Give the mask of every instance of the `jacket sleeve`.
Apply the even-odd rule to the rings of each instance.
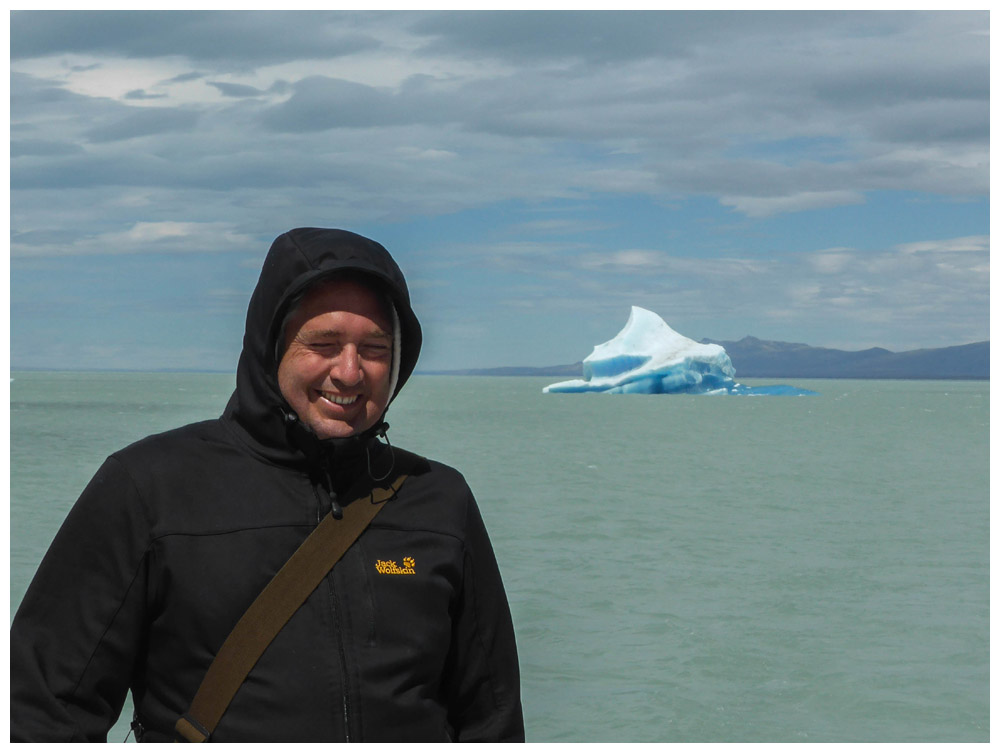
[[[149,527],[133,481],[118,461],[110,457],[95,475],[67,517],[38,568],[11,625],[11,741],[104,741],[120,713],[131,681],[135,660],[142,637]]]
[[[465,542],[462,592],[457,603],[452,644],[445,680],[450,699],[449,720],[458,742],[487,741],[524,742],[524,734],[517,653],[510,611],[495,556],[478,508],[470,492]]]

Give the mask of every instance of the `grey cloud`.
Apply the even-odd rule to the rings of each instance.
[[[39,189],[51,189],[68,190],[113,185],[136,186],[156,185],[168,164],[162,160],[147,154],[131,153],[107,156],[87,152],[56,160],[50,160],[40,164],[26,164],[21,160],[12,163],[10,173],[12,191],[25,191]]]
[[[489,12],[446,12],[423,16],[411,27],[414,32],[435,38],[423,47],[424,54],[476,56],[490,55],[507,60],[576,58],[603,61],[686,55],[700,39],[718,34],[720,24],[732,23],[732,17],[709,13],[672,12],[544,11],[493,11]]]
[[[978,37],[967,35],[980,15],[868,14],[586,14],[500,14],[495,43],[524,23],[540,56],[545,37],[555,33],[553,52],[588,49],[588,37],[604,19],[611,37],[644,25],[677,41],[686,58],[623,56],[614,64],[544,66],[515,60],[502,74],[488,65],[454,76],[416,74],[397,87],[375,87],[322,75],[271,84],[266,92],[293,94],[278,105],[255,99],[264,90],[192,71],[160,83],[204,79],[230,99],[191,110],[126,108],[119,102],[73,94],[50,82],[12,73],[12,135],[36,143],[65,144],[49,162],[36,150],[24,164],[11,164],[14,187],[147,185],[167,189],[316,188],[379,216],[448,211],[515,198],[532,200],[609,190],[665,196],[693,193],[720,198],[728,205],[759,213],[855,201],[865,190],[892,189],[971,193],[987,187],[988,99],[981,91],[989,62]],[[457,43],[456,50],[491,44],[492,14],[320,14],[307,19],[338,27],[336,33],[363,33],[372,25],[406,26]],[[227,17],[250,48],[260,14],[164,14],[167,37],[195,17],[210,26]],[[139,155],[114,143],[141,135],[156,136],[154,157]],[[278,38],[305,16],[267,14]],[[930,93],[947,94],[948,80],[963,78],[951,99],[928,99]],[[878,102],[872,93],[893,84],[893,102]],[[932,27],[950,18],[950,31],[937,41]],[[639,51],[656,46],[636,30]],[[904,85],[901,72],[912,64],[915,80]],[[852,100],[848,84],[853,79],[862,91]],[[108,14],[109,23],[132,17],[128,14]],[[882,82],[865,90],[865,80]]]
[[[275,189],[313,191],[324,183],[328,184],[327,195],[341,185],[356,194],[375,195],[377,183],[385,178],[377,165],[373,165],[360,148],[347,147],[348,152],[355,151],[357,156],[325,153],[322,148],[311,149],[300,141],[294,145],[270,142],[254,145],[253,159],[246,159],[246,145],[238,145],[245,158],[237,158],[227,134],[203,142],[194,150],[185,132],[179,132],[172,143],[162,142],[157,152],[165,152],[171,156],[134,149],[130,144],[97,143],[85,152],[39,162],[15,161],[11,167],[11,185],[18,190],[88,188],[120,186],[170,190],[254,191]],[[122,137],[138,135],[134,130],[123,128]],[[172,134],[163,134],[160,138],[167,139]]]
[[[414,32],[436,38],[423,47],[423,54],[446,54],[472,56],[488,55],[513,60],[576,57],[605,60],[642,57],[649,55],[677,55],[691,44],[683,35],[669,32],[679,18],[670,19],[659,13],[629,13],[536,11],[502,11],[498,12],[445,12],[422,17],[411,27]],[[692,17],[692,24],[707,24],[708,18]]]
[[[33,76],[18,72],[12,70],[10,78],[11,111],[20,112],[30,111],[35,106],[56,103],[63,103],[71,101],[77,103],[89,99],[68,91],[58,84]]]
[[[688,11],[494,11],[490,12],[443,12],[421,15],[411,28],[415,32],[432,38],[421,51],[425,54],[477,57],[489,55],[509,61],[574,59],[601,62],[656,58],[687,57],[704,44],[716,44],[733,36],[764,33],[777,38],[819,29],[829,32],[832,27],[860,23],[840,13],[799,13]],[[900,17],[868,14],[869,23],[899,24]]]
[[[45,229],[20,232],[12,229],[10,238],[11,246],[19,246],[29,248],[35,246],[70,246],[79,240],[80,236],[78,230],[52,229]]]
[[[67,148],[56,153],[67,153],[80,150],[81,145],[79,135],[80,131],[128,109],[124,106],[110,99],[90,97],[69,91],[50,81],[33,76],[11,72],[11,111],[10,120],[12,137],[67,144]]]
[[[236,98],[253,97],[263,96],[264,92],[257,88],[247,85],[223,82],[209,81],[207,83],[218,90],[223,96]]]
[[[150,93],[142,89],[129,90],[124,96],[124,99],[129,100],[139,100],[162,99],[167,97],[167,95],[162,93]]]
[[[14,159],[21,157],[36,156],[49,157],[80,154],[84,151],[82,147],[74,143],[44,140],[45,139],[22,139],[12,138],[10,146],[10,157]]]
[[[228,170],[224,177],[202,166],[196,168],[189,160],[167,160],[158,156],[130,149],[126,151],[91,151],[59,160],[51,160],[44,164],[12,164],[10,177],[12,188],[19,190],[44,189],[70,190],[112,186],[179,189],[190,188],[221,188],[236,185],[257,188],[267,185],[268,173],[258,161],[251,165],[227,164]]]
[[[181,74],[165,80],[161,83],[167,85],[177,83],[185,83],[205,78],[206,74],[195,71]]]
[[[904,61],[895,60],[879,69],[874,69],[870,66],[847,62],[840,70],[817,75],[813,88],[819,99],[842,106],[892,105],[900,102],[929,99],[950,101],[968,99],[981,100],[988,99],[990,86],[989,71],[980,64],[963,64],[941,67],[936,60],[917,59],[913,57]],[[981,60],[988,56],[988,40],[969,40],[976,47],[981,47]]]
[[[916,101],[895,107],[884,108],[871,119],[871,132],[876,138],[895,143],[928,143],[953,142],[988,143],[990,127],[989,97],[982,100],[974,101],[967,100],[955,102],[927,100]]]
[[[320,76],[313,76],[301,80],[294,85],[294,93],[286,102],[273,106],[264,112],[261,119],[265,126],[274,130],[288,132],[318,131],[341,127],[385,126],[413,121],[412,111],[399,95],[352,82]]]
[[[350,30],[357,24],[353,14],[305,12],[299,13],[198,11],[65,11],[53,12],[19,11],[11,15],[11,59],[19,59],[70,53],[112,54],[137,58],[178,55],[194,60],[263,64],[313,57],[332,58],[378,47],[380,43],[370,36]]]
[[[735,50],[715,49],[713,56],[678,68],[669,65],[629,64],[611,69],[534,70],[529,77],[520,71],[504,76],[484,77],[450,89],[440,83],[402,89],[391,100],[396,119],[442,120],[445,116],[469,129],[503,135],[569,139],[603,139],[688,153],[694,148],[716,152],[732,144],[735,134],[746,140],[783,138],[838,139],[841,145],[871,137],[923,142],[986,139],[985,116],[988,106],[986,53],[980,56],[975,78],[929,52],[930,62],[910,68],[910,81],[902,85],[904,75],[895,61],[887,71],[870,49],[857,50],[855,43],[841,51],[849,57],[829,53],[828,60],[811,53],[806,41],[771,50],[763,39],[747,35]],[[929,111],[939,121],[931,128],[907,129],[907,112]],[[892,86],[893,96],[879,102],[872,94],[884,86]],[[948,82],[958,78],[967,82],[949,91]],[[859,88],[858,96],[850,100],[851,82]],[[864,81],[881,80],[867,91]],[[861,62],[849,58],[863,52]]]
[[[88,142],[101,143],[124,140],[175,131],[189,131],[194,127],[199,117],[197,111],[163,108],[149,108],[130,113],[113,121],[95,126],[84,132],[83,136]]]

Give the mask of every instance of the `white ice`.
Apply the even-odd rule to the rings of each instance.
[[[729,356],[721,345],[698,343],[676,332],[658,315],[646,309],[633,306],[625,327],[610,341],[597,345],[583,363],[583,378],[547,385],[542,391],[549,393],[565,393],[588,392],[653,394],[662,393],[717,394],[813,394],[808,391],[784,386],[750,388],[735,382],[735,371]]]

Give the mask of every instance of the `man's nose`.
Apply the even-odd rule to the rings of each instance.
[[[346,386],[354,386],[362,381],[362,372],[358,350],[354,345],[348,344],[340,350],[331,367],[330,376],[336,381]]]

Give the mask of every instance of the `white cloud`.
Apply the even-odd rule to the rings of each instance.
[[[746,258],[703,258],[675,255],[663,251],[643,249],[625,249],[608,253],[592,252],[579,255],[574,264],[582,269],[620,274],[643,274],[656,273],[665,277],[676,276],[690,277],[705,280],[712,278],[745,279],[747,275],[764,274],[772,268],[772,262]]]
[[[597,222],[583,218],[563,218],[532,221],[516,224],[508,228],[508,232],[524,234],[563,235],[570,234],[591,233],[607,229],[611,226],[605,222]]]
[[[662,267],[669,263],[669,258],[661,252],[642,250],[621,250],[608,255],[592,255],[582,260],[582,266],[594,268],[615,267],[619,269],[636,269],[652,267]]]
[[[816,271],[823,274],[835,274],[840,272],[850,263],[854,260],[854,254],[851,249],[838,248],[836,249],[826,249],[816,252],[809,257],[809,262]]]
[[[725,206],[730,206],[750,217],[767,217],[782,213],[828,208],[863,203],[865,199],[861,192],[853,191],[804,191],[783,196],[722,196],[719,202]]]
[[[68,240],[64,237],[48,239],[45,233],[23,232],[15,235],[11,242],[11,255],[17,257],[36,257],[93,254],[204,253],[253,250],[258,244],[257,240],[226,223],[216,222],[187,222],[166,221],[162,222],[137,222],[127,229],[114,231]]]
[[[898,251],[903,254],[932,253],[964,253],[989,254],[989,235],[980,235],[941,240],[935,240],[903,244],[897,246]]]
[[[403,158],[418,161],[424,161],[435,162],[445,160],[455,160],[459,155],[453,151],[442,149],[431,149],[408,146],[402,146],[397,148],[397,153]]]
[[[689,332],[733,340],[748,334],[820,345],[843,346],[853,337],[858,341],[897,349],[953,344],[989,337],[985,316],[989,306],[988,237],[945,239],[863,251],[844,247],[774,255],[766,259],[730,258],[707,259],[681,256],[655,249],[632,249],[606,253],[588,252],[575,256],[577,275],[563,285],[564,294],[596,309],[612,303],[645,305]],[[961,327],[961,323],[974,321],[978,315],[980,325]],[[809,337],[784,332],[815,332]],[[973,247],[976,252],[955,252]]]
[[[186,237],[195,234],[199,226],[195,223],[169,222],[138,222],[129,230],[123,233],[105,236],[105,240],[118,240],[130,243],[143,243],[156,242],[164,239]]]

